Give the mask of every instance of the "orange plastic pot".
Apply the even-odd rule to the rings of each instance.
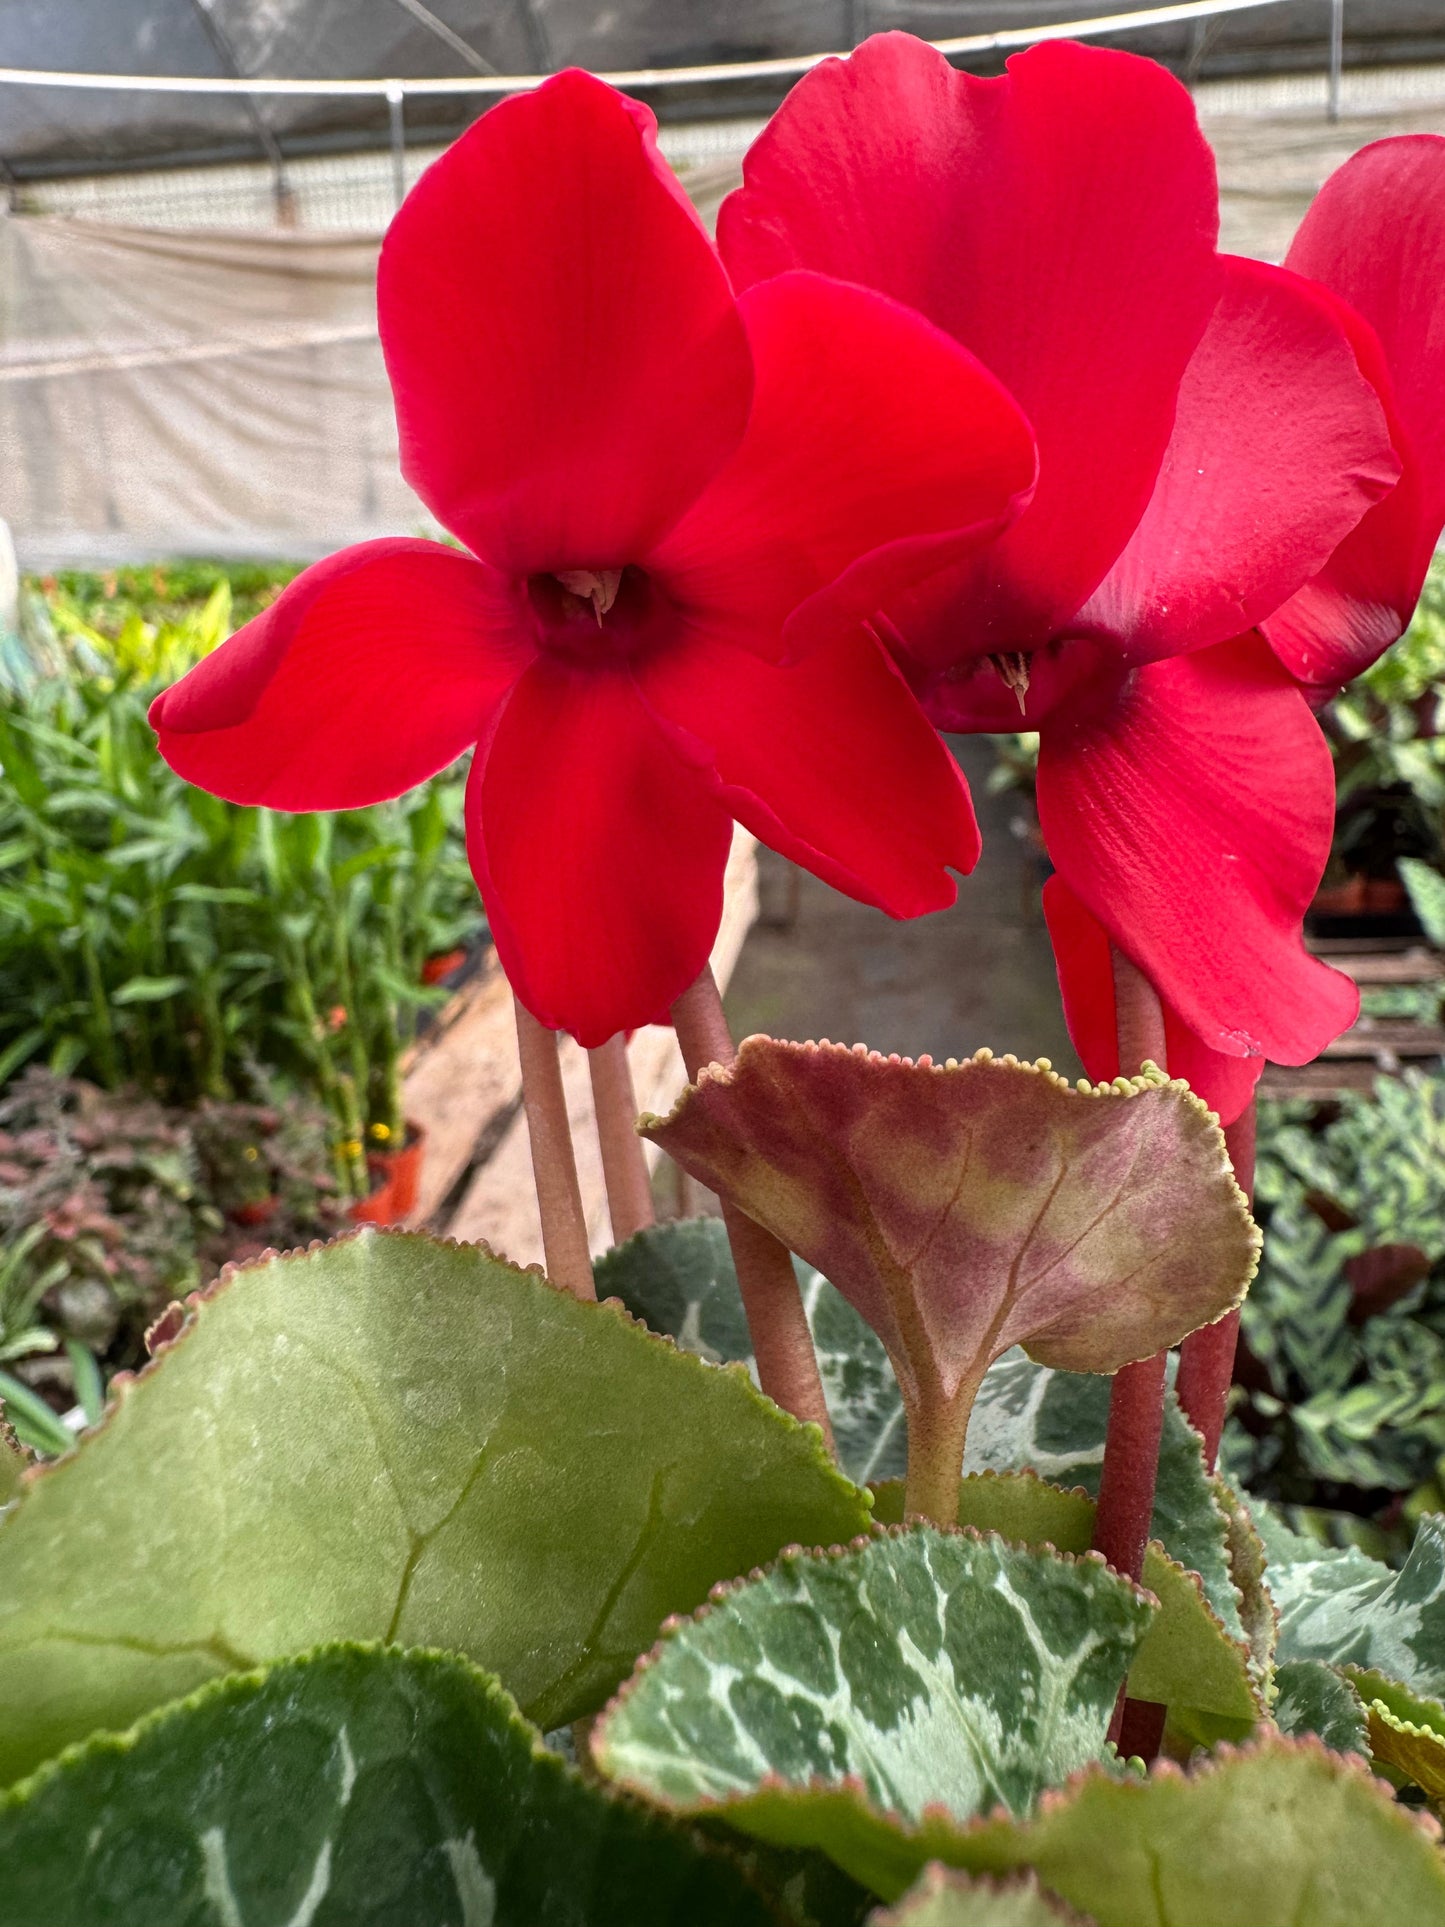
[[[352,1205],[349,1215],[353,1222],[391,1226],[403,1222],[415,1210],[419,1195],[426,1134],[421,1127],[408,1123],[404,1144],[397,1150],[368,1152],[367,1167],[378,1186],[368,1197]]]

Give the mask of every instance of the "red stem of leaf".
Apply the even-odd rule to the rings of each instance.
[[[1216,1465],[1233,1373],[1240,1318],[1238,1309],[1213,1324],[1193,1333],[1183,1341],[1177,1387],[1182,1409],[1203,1438],[1207,1465],[1212,1472]],[[1256,1109],[1253,1102],[1237,1121],[1225,1129],[1225,1142],[1238,1184],[1253,1202]]]
[[[1137,1581],[1140,1577],[1152,1519],[1162,1427],[1167,1353],[1123,1367],[1114,1377],[1092,1544],[1116,1570]],[[1146,1060],[1167,1069],[1162,1006],[1153,987],[1133,962],[1116,949],[1113,958],[1119,1069],[1122,1075],[1134,1075]],[[1150,1739],[1152,1713],[1133,1713],[1134,1704],[1121,1695],[1110,1736],[1119,1738],[1127,1731],[1132,1750],[1148,1760],[1157,1751],[1159,1734]]]
[[[643,1143],[636,1130],[637,1108],[625,1036],[621,1032],[588,1053],[594,1106],[613,1240],[618,1245],[653,1223],[655,1218],[650,1177],[645,1158]]]
[[[814,1347],[791,1258],[785,1246],[725,1198],[722,1207],[762,1389],[773,1401],[802,1421],[818,1423],[831,1450],[832,1432]],[[671,1013],[689,1079],[695,1082],[708,1063],[730,1065],[737,1055],[710,966],[705,966],[700,976],[674,1005]]]
[[[558,1055],[556,1033],[544,1026],[514,999],[523,1095],[541,1225],[546,1272],[551,1281],[581,1299],[596,1299],[589,1246]]]

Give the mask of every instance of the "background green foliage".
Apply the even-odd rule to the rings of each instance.
[[[173,1103],[255,1094],[259,1066],[319,1094],[349,1142],[371,1121],[396,1130],[395,1062],[421,1008],[438,996],[420,984],[422,962],[477,930],[481,914],[462,845],[460,776],[452,772],[396,801],[370,810],[298,817],[227,805],[184,783],[159,760],[145,715],[151,698],[276,592],[279,576],[196,568],[126,573],[109,599],[90,577],[53,585],[48,627],[33,620],[25,663],[9,662],[0,719],[0,1084],[32,1060],[114,1090],[129,1083]]]

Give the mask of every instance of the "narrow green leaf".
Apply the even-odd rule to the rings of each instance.
[[[107,1419],[0,1521],[0,1783],[97,1727],[117,1727],[212,1678],[338,1637],[445,1646],[491,1667],[539,1722],[552,1726],[597,1709],[670,1612],[691,1610],[714,1583],[769,1559],[787,1542],[845,1540],[867,1526],[867,1501],[829,1463],[818,1436],[761,1399],[741,1372],[712,1369],[648,1334],[615,1308],[582,1303],[475,1247],[444,1246],[417,1234],[367,1231],[324,1247],[258,1263],[191,1301],[188,1327],[137,1381],[113,1386]]]
[[[188,988],[188,978],[176,975],[163,977],[134,976],[118,987],[111,995],[111,1002],[118,1005],[164,1002]]]
[[[84,1413],[87,1424],[93,1426],[99,1423],[104,1411],[105,1398],[104,1381],[95,1357],[89,1347],[75,1339],[66,1339],[65,1350],[71,1363],[75,1383],[77,1399]]]
[[[697,1354],[717,1362],[741,1362],[756,1376],[752,1348],[726,1231],[719,1218],[702,1218],[655,1225],[602,1256],[594,1267],[598,1296],[617,1296],[633,1316]],[[813,1266],[793,1260],[814,1342],[841,1466],[860,1485],[903,1474],[906,1463],[907,1429],[897,1382],[883,1346],[862,1318]]]
[[[1032,1867],[1044,1887],[1106,1927],[1401,1927],[1445,1927],[1445,1866],[1432,1833],[1390,1797],[1361,1761],[1326,1752],[1317,1742],[1270,1739],[1204,1764],[1187,1775],[1159,1768],[1146,1781],[1114,1779],[1096,1769],[1024,1824],[1001,1816],[979,1823],[947,1857],[974,1872],[1005,1874]]]
[[[219,1680],[118,1735],[101,1736],[69,1751],[0,1798],[0,1922],[9,1927],[298,1927],[531,1927],[543,1920],[613,1927],[765,1927],[771,1911],[716,1848],[586,1781],[546,1749],[496,1682],[454,1656],[335,1644],[268,1669]]]
[[[0,1371],[0,1403],[19,1440],[39,1452],[51,1455],[67,1454],[75,1442],[72,1434],[50,1407],[26,1385],[7,1372]]]
[[[594,1755],[605,1774],[677,1812],[715,1815],[777,1844],[821,1847],[855,1877],[884,1895],[898,1892],[930,1857],[937,1842],[1000,1802],[1011,1812],[1028,1812],[1040,1792],[1100,1755],[1120,1684],[1155,1609],[1145,1596],[1093,1556],[1080,1560],[1008,1546],[997,1537],[919,1527],[893,1530],[845,1551],[785,1554],[770,1572],[718,1595],[716,1604],[673,1628],[609,1707],[594,1736]]]
[[[1337,1670],[1318,1660],[1298,1660],[1281,1663],[1275,1674],[1277,1694],[1271,1713],[1281,1732],[1294,1737],[1314,1734],[1331,1750],[1370,1757],[1370,1746],[1364,1705],[1354,1685]]]

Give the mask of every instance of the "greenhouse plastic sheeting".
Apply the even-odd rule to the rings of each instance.
[[[613,0],[242,0],[0,0],[0,65],[105,74],[406,78],[543,72],[572,64],[603,70],[690,66],[802,55],[843,48],[876,31],[899,27],[932,38],[1026,28],[1136,9],[1142,0]],[[0,161],[16,180],[180,159],[255,159],[271,143],[289,154],[387,143],[385,100],[234,97],[0,87]],[[1323,67],[1329,32],[1330,0],[1284,0],[1260,9],[1135,29],[1113,41],[1164,60],[1192,77]],[[1346,59],[1351,65],[1445,57],[1441,0],[1345,0]],[[681,118],[768,111],[789,83],[746,78],[653,90],[659,111]],[[420,141],[448,139],[473,119],[483,103],[454,95],[407,100],[407,135]]]
[[[428,514],[400,477],[391,396],[376,335],[374,281],[381,236],[274,230],[171,231],[58,218],[0,215],[0,509],[26,567],[200,553],[303,557],[373,535],[431,531]],[[740,170],[727,163],[688,176],[695,202],[708,221]]]
[[[23,562],[205,551],[295,554],[376,533],[421,530],[427,515],[398,475],[394,424],[374,319],[375,239],[272,232],[176,233],[49,219],[10,218],[0,228],[0,514],[11,524]]]

